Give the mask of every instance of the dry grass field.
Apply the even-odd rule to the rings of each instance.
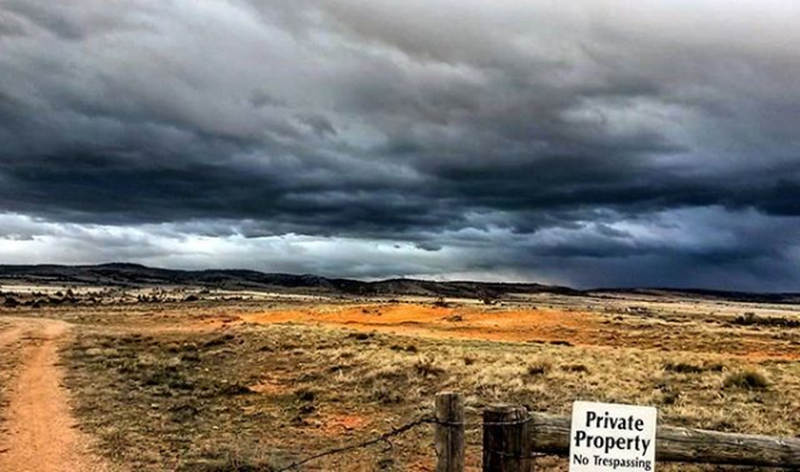
[[[18,362],[18,352],[14,347],[13,343],[14,335],[11,324],[0,318],[0,434],[5,432],[2,420],[5,419],[5,413],[8,402],[8,392],[14,373],[14,368]]]
[[[0,308],[0,418],[25,366],[25,338],[13,334],[32,319],[55,319],[69,323],[70,329],[59,341],[59,367],[77,428],[91,440],[90,452],[116,470],[275,471],[306,455],[373,437],[429,412],[435,392],[450,388],[466,393],[469,417],[477,422],[482,406],[499,402],[522,404],[534,410],[567,415],[574,400],[594,400],[658,406],[662,424],[795,437],[800,431],[800,311],[793,305],[763,305],[663,296],[626,295],[573,297],[553,295],[510,297],[490,306],[474,300],[304,298],[207,294],[196,297],[138,297],[111,291],[56,306]],[[435,461],[431,426],[425,424],[392,441],[311,462],[301,470],[430,471]],[[480,430],[468,429],[469,470],[480,470]],[[566,470],[566,463],[556,458],[538,459],[541,470]],[[719,470],[669,464],[658,470]]]

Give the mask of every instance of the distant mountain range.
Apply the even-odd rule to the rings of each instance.
[[[393,279],[374,282],[366,282],[348,279],[329,278],[312,275],[297,275],[277,273],[265,273],[248,270],[209,270],[189,271],[154,268],[128,263],[113,263],[87,266],[37,265],[28,266],[0,265],[0,281],[24,283],[36,283],[117,286],[126,287],[163,286],[191,286],[232,290],[249,290],[375,296],[412,295],[425,296],[494,298],[510,293],[534,293],[543,292],[569,294],[581,293],[568,288],[535,284],[520,284],[465,282],[441,282],[407,279]]]
[[[565,295],[613,296],[620,293],[635,294],[646,296],[686,296],[772,303],[800,303],[800,294],[763,294],[687,289],[603,289],[583,291],[560,286],[554,286],[531,283],[497,283],[462,281],[444,282],[410,279],[393,279],[371,282],[306,275],[266,273],[248,270],[209,270],[189,271],[154,268],[128,263],[112,263],[110,264],[73,266],[53,265],[0,265],[0,280],[9,283],[71,284],[78,285],[134,287],[161,286],[188,286],[232,290],[252,290],[316,294],[374,296],[421,296],[495,299],[510,294],[524,294],[547,293]]]

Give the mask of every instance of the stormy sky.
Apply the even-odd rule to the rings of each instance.
[[[342,0],[73,0],[0,0],[0,264],[129,262],[172,268],[238,268],[370,279],[403,276],[442,279],[533,281],[584,287],[613,286],[697,287],[762,291],[800,291],[800,3],[793,0],[574,0],[405,0],[401,2]]]

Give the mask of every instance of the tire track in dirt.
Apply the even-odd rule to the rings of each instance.
[[[3,435],[0,439],[0,471],[31,472],[103,472],[111,470],[104,461],[92,455],[89,448],[89,439],[77,429],[77,423],[71,413],[68,403],[68,393],[61,385],[63,373],[58,363],[58,344],[67,339],[70,325],[62,321],[38,319],[14,319],[12,328],[0,334],[0,344],[8,344],[17,341],[21,346],[21,361],[9,395],[5,422],[2,427]]]

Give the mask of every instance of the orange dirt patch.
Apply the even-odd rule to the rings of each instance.
[[[319,306],[296,310],[275,311],[241,315],[242,321],[258,323],[277,323],[294,322],[312,324],[328,324],[346,326],[362,331],[378,331],[437,338],[479,339],[516,342],[535,341],[553,342],[564,341],[574,344],[593,344],[592,339],[599,330],[599,317],[591,313],[581,312],[567,312],[555,310],[482,310],[475,308],[455,308],[416,304],[387,304],[383,305],[362,305],[343,307],[333,307]]]
[[[351,415],[333,415],[324,417],[321,422],[324,435],[337,435],[363,429],[371,423],[369,419],[361,416],[349,414]]]
[[[773,339],[774,333],[709,325],[701,322],[680,324],[668,323],[662,320],[643,318],[617,321],[602,313],[582,311],[566,311],[554,309],[508,309],[500,307],[489,308],[474,306],[444,307],[422,304],[397,303],[338,306],[334,305],[311,305],[297,309],[240,314],[241,321],[256,323],[297,323],[348,327],[363,332],[373,331],[440,339],[475,339],[511,342],[560,343],[581,346],[598,346],[726,354],[756,361],[770,359],[800,359],[800,344],[793,345]]]

